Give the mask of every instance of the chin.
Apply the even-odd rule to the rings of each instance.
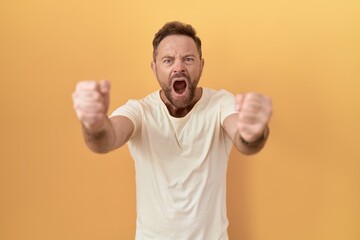
[[[170,104],[177,108],[185,108],[192,104],[192,102],[195,96],[196,91],[196,87],[194,88],[187,88],[185,93],[182,95],[177,94],[172,88],[162,88],[165,97]]]
[[[172,105],[178,108],[185,108],[191,105],[193,98],[194,100],[194,95],[190,93],[186,94],[182,96],[173,97],[172,95],[170,99],[169,99]]]

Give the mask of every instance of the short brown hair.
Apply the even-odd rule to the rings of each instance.
[[[184,35],[190,37],[194,40],[198,50],[200,58],[202,58],[201,42],[200,38],[196,36],[196,31],[191,25],[183,23],[177,21],[173,21],[165,24],[155,35],[152,43],[153,45],[153,58],[155,62],[155,60],[158,46],[162,40],[166,37],[170,35]]]

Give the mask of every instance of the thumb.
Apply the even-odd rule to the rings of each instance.
[[[110,88],[110,82],[107,80],[101,80],[99,83],[99,88],[100,92],[104,95],[109,94]]]
[[[235,109],[236,111],[240,111],[242,107],[243,101],[243,100],[245,96],[244,94],[237,94],[235,98]]]
[[[101,80],[99,83],[99,89],[100,93],[103,95],[104,101],[105,111],[107,114],[107,112],[109,108],[110,96],[109,98],[110,92],[110,82],[107,80]]]

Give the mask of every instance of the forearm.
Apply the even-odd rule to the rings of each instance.
[[[241,136],[239,132],[236,133],[235,138],[235,146],[238,151],[246,155],[250,155],[258,153],[265,145],[266,142],[269,134],[269,129],[267,126],[266,128],[263,135],[257,140],[253,142],[246,142]]]
[[[84,125],[82,125],[84,139],[86,143],[90,150],[97,153],[106,153],[112,150],[113,150],[116,138],[112,124],[109,119],[106,119],[103,127],[99,130],[95,132],[92,132],[87,129],[86,129]]]

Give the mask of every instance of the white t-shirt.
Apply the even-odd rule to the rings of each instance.
[[[113,112],[112,116],[121,115],[128,117],[134,123],[134,131],[128,143],[129,149],[135,162],[136,174],[137,215],[136,240],[228,240],[227,232],[228,222],[226,211],[226,175],[228,158],[232,147],[232,142],[222,127],[224,119],[231,114],[235,113],[234,96],[225,90],[216,91],[204,87],[202,97],[184,118],[175,118],[170,115],[165,105],[160,98],[160,91],[155,92],[140,100],[131,100]]]

